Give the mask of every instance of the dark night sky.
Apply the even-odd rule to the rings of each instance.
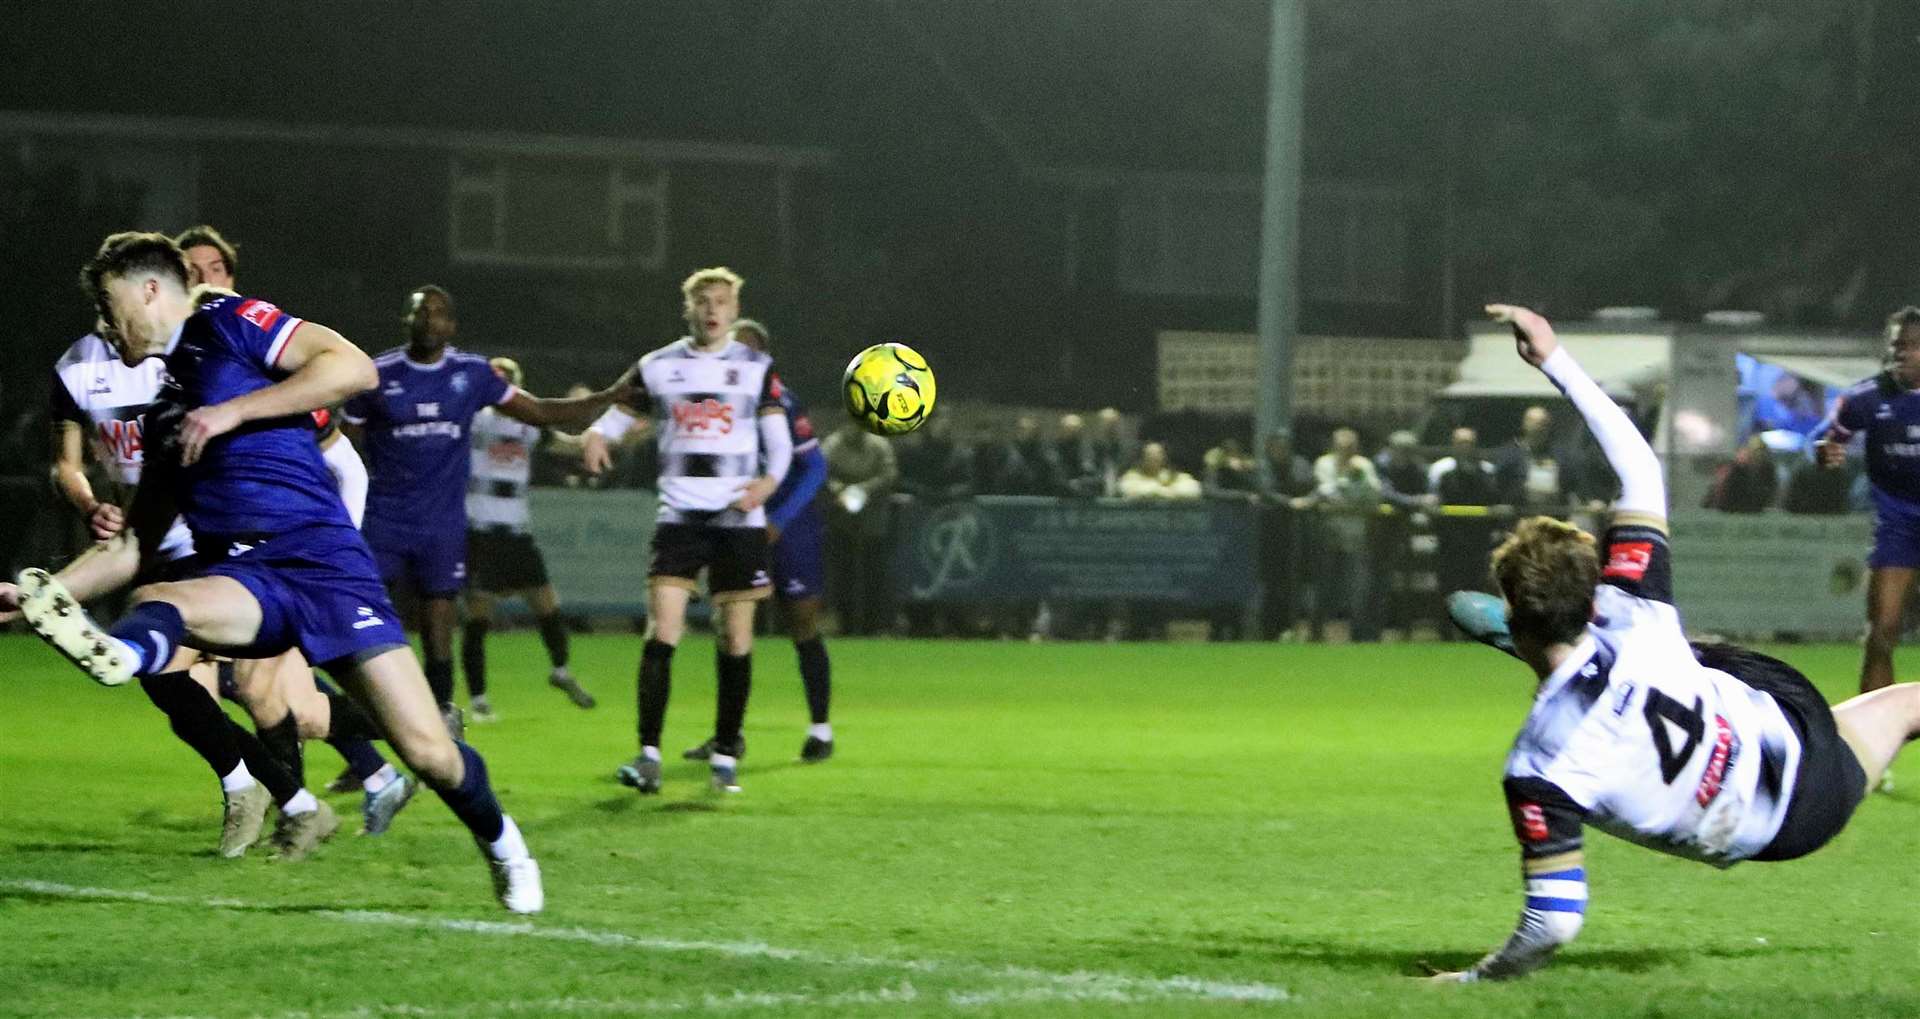
[[[1073,1],[784,0],[756,3],[616,2],[488,3],[30,3],[10,9],[10,33],[0,44],[0,108],[210,116],[344,124],[416,125],[546,133],[801,144],[924,158],[929,131],[1015,165],[1102,165],[1255,171],[1260,159],[1267,15],[1264,2]]]

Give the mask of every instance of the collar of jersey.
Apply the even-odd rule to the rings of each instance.
[[[730,338],[716,350],[710,351],[703,351],[698,348],[695,339],[689,335],[682,338],[686,350],[689,355],[700,358],[709,358],[718,357],[726,353],[735,344],[740,342]]]
[[[1543,700],[1555,694],[1570,681],[1571,677],[1592,660],[1598,651],[1598,644],[1591,633],[1585,633],[1561,664],[1540,683],[1536,699]]]
[[[418,370],[427,371],[436,371],[445,367],[450,362],[452,355],[456,352],[456,348],[449,344],[443,350],[439,360],[430,364],[416,361],[405,352],[405,347],[401,348],[403,361],[409,366]]]
[[[167,356],[174,352],[182,337],[184,330],[185,320],[182,320],[173,330],[167,343],[162,352],[162,356]]]

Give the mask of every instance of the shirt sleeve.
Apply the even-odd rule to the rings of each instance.
[[[80,410],[62,376],[56,371],[52,376],[50,417],[55,421],[70,421],[84,426],[90,423],[87,415]]]
[[[483,359],[466,369],[473,383],[478,405],[477,409],[499,405],[510,399],[516,390],[513,385],[500,377]]]
[[[784,387],[777,374],[769,364],[764,378],[757,409],[758,414],[785,413],[786,409],[783,401]]]
[[[376,412],[378,405],[380,386],[361,392],[348,399],[341,407],[341,416],[356,426],[365,424]]]
[[[266,369],[280,372],[279,361],[291,337],[303,320],[290,315],[271,303],[257,299],[229,298],[203,312],[221,317],[223,327],[213,331],[225,339],[241,356]]]
[[[1503,945],[1484,958],[1465,974],[1468,980],[1513,978],[1543,966],[1558,948],[1576,937],[1583,923],[1587,897],[1581,838],[1584,811],[1558,787],[1541,779],[1508,776],[1504,785],[1511,821],[1521,848],[1525,902],[1514,931]]]
[[[1662,529],[1643,522],[1615,523],[1607,530],[1602,548],[1603,557],[1601,582],[1618,588],[1635,597],[1673,604],[1671,552],[1668,538]]]

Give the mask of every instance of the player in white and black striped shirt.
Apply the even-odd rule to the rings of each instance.
[[[1523,864],[1526,904],[1511,938],[1468,970],[1435,976],[1446,981],[1509,978],[1541,966],[1582,927],[1587,900],[1581,829],[1588,825],[1656,850],[1724,867],[1746,860],[1787,860],[1813,852],[1840,831],[1872,783],[1920,730],[1920,683],[1887,687],[1829,709],[1813,685],[1786,664],[1737,647],[1688,644],[1672,596],[1665,485],[1660,462],[1635,426],[1563,350],[1546,320],[1522,307],[1491,305],[1494,319],[1513,324],[1520,356],[1543,372],[1578,408],[1622,483],[1602,557],[1591,534],[1545,517],[1530,518],[1493,554],[1494,573],[1511,618],[1512,651],[1539,677],[1532,710],[1508,758],[1504,786]]]
[[[703,568],[720,619],[716,668],[719,689],[710,765],[715,788],[738,792],[737,766],[745,748],[741,730],[750,689],[753,618],[757,602],[771,594],[764,504],[786,474],[792,460],[792,442],[771,357],[729,337],[740,312],[741,277],[724,267],[693,272],[681,286],[690,334],[641,358],[635,373],[636,405],[610,409],[588,432],[583,457],[595,474],[609,466],[608,442],[622,438],[644,406],[654,414],[660,459],[659,508],[649,575],[649,621],[638,684],[640,754],[617,772],[622,781],[646,794],[660,790],[660,733],[669,694],[672,653],[683,635],[686,610]]]

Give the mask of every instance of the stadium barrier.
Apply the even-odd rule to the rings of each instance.
[[[1347,613],[1340,599],[1313,595],[1320,584],[1352,581],[1351,575],[1329,576],[1325,536],[1315,529],[1328,515],[1239,500],[1207,500],[1177,503],[982,496],[934,504],[894,497],[890,588],[897,606],[935,603],[1009,605],[1047,600],[1135,602],[1190,608],[1194,617],[1219,618],[1219,608],[1267,609],[1266,620],[1283,628],[1301,620],[1315,633],[1327,617]],[[1856,638],[1861,631],[1871,519],[1863,515],[1809,516],[1682,510],[1673,517],[1676,598],[1690,631],[1740,637]],[[580,615],[643,615],[656,500],[651,490],[531,489],[533,530],[568,609]],[[1514,516],[1510,509],[1448,506],[1409,515],[1384,506],[1369,518],[1364,570],[1370,585],[1366,626],[1404,629],[1422,620],[1444,631],[1439,598],[1449,590],[1485,584],[1487,552]],[[1576,515],[1582,527],[1597,521]]]

